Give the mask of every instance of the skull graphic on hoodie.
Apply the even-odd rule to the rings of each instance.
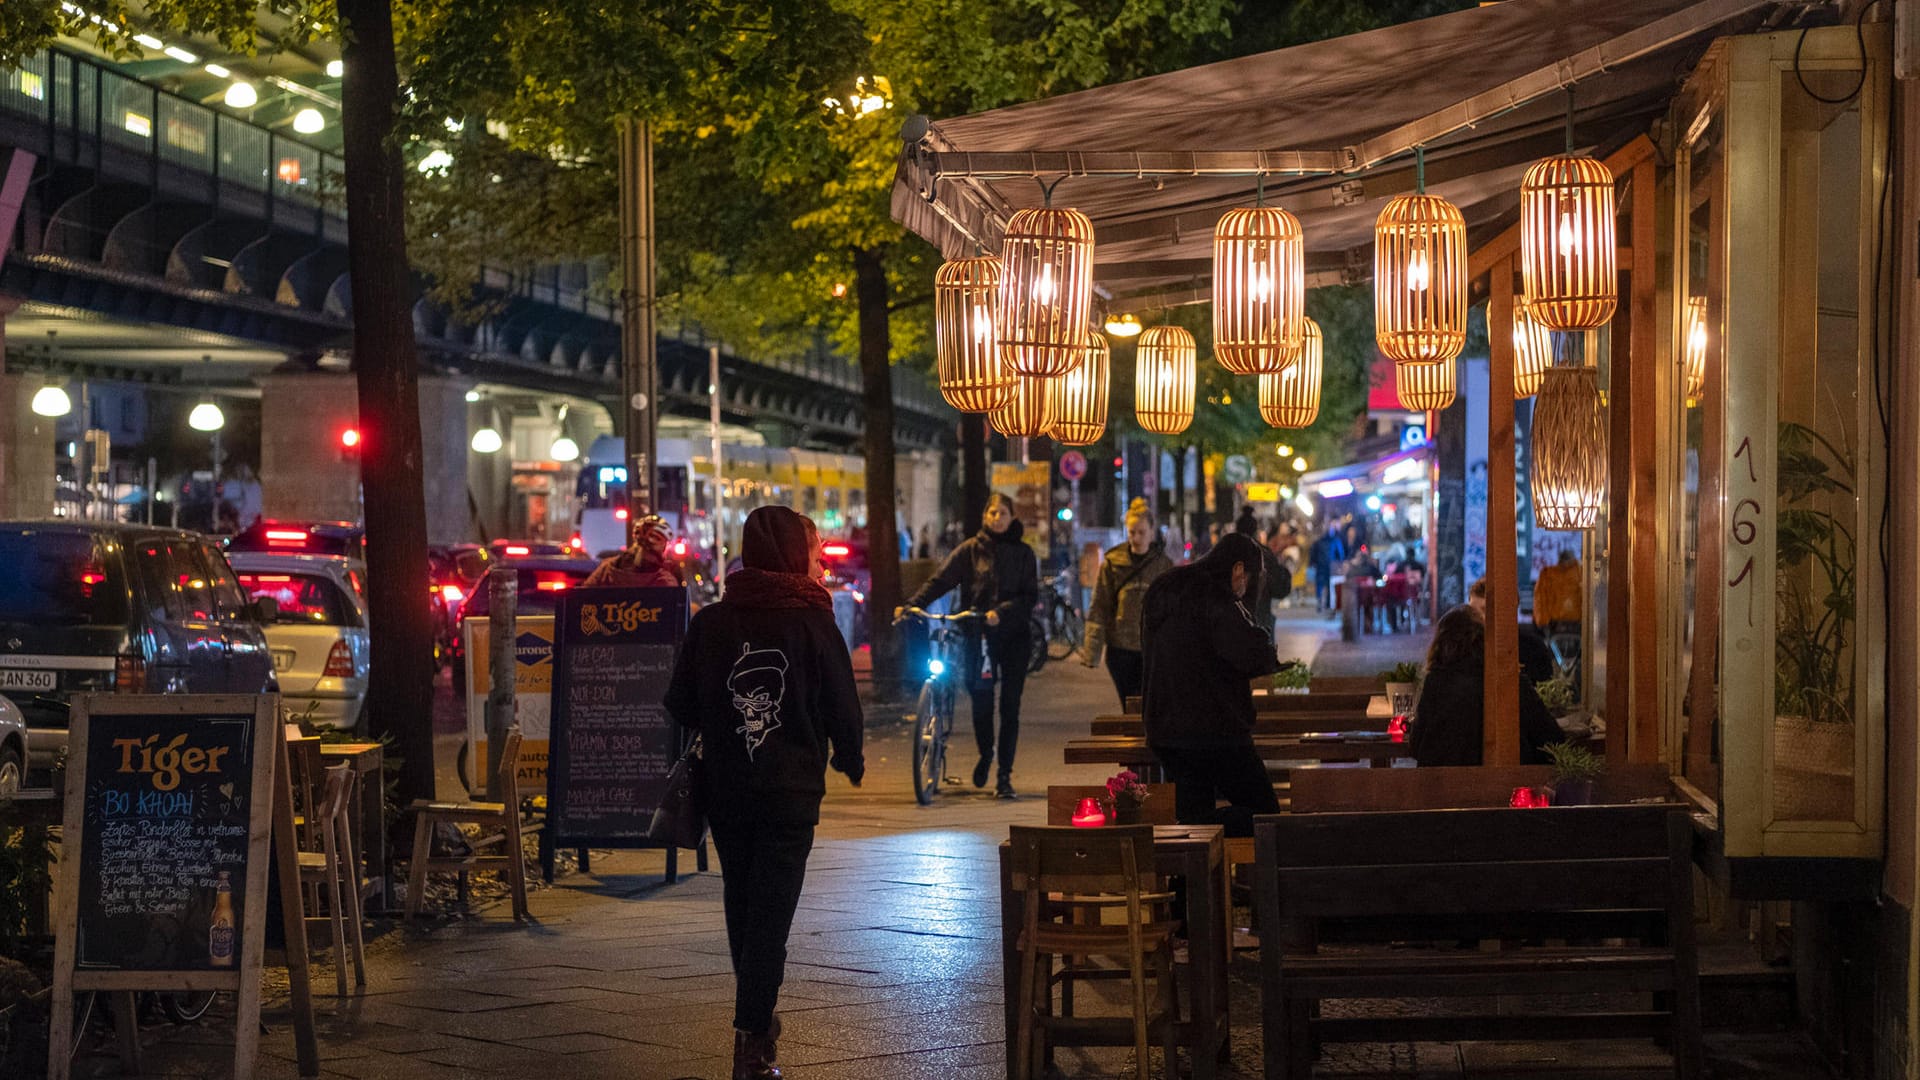
[[[788,662],[783,652],[777,649],[755,650],[748,642],[733,666],[727,682],[733,705],[743,723],[735,732],[743,735],[749,759],[772,731],[780,725],[779,711],[784,697]]]

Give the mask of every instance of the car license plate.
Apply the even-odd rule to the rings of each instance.
[[[0,691],[53,691],[56,686],[56,673],[52,671],[13,669],[0,669]]]
[[[283,673],[289,671],[293,666],[295,658],[295,651],[286,649],[274,649],[272,653],[273,666],[277,673]]]

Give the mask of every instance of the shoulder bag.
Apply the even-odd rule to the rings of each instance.
[[[654,813],[647,834],[649,840],[667,846],[689,849],[698,847],[704,840],[706,829],[704,806],[702,744],[700,736],[696,735],[669,772],[661,803]]]

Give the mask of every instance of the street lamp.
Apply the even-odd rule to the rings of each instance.
[[[1295,457],[1292,463],[1293,469],[1298,472],[1303,472],[1307,470],[1309,462],[1303,457]]]
[[[569,437],[562,435],[551,444],[549,454],[552,460],[562,463],[568,463],[577,460],[580,452],[577,443]]]
[[[484,454],[491,454],[499,452],[503,446],[503,440],[500,432],[489,425],[476,431],[471,440],[471,448],[476,452]]]
[[[210,433],[220,431],[224,426],[225,420],[223,412],[218,405],[209,399],[201,402],[194,407],[188,418],[189,425],[195,430]]]
[[[68,415],[72,410],[72,403],[70,397],[62,387],[48,383],[36,392],[31,404],[34,413],[41,416],[57,418]]]
[[[293,118],[292,127],[297,133],[309,135],[321,132],[325,127],[325,119],[318,109],[309,107],[300,110]]]
[[[225,92],[223,100],[228,107],[238,110],[254,108],[258,101],[257,89],[249,82],[236,80],[229,85]]]

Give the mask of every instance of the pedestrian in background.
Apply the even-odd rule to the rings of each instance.
[[[666,520],[658,515],[646,515],[635,522],[631,530],[631,542],[628,549],[601,562],[582,583],[581,587],[681,587],[683,583],[675,569],[665,557],[672,531]]]
[[[722,599],[697,611],[689,625],[663,705],[679,726],[699,731],[703,747],[702,794],[722,873],[725,919],[736,986],[732,1080],[778,1080],[776,1008],[790,933],[814,837],[829,764],[859,786],[863,776],[863,718],[849,655],[833,618],[831,597],[820,583],[819,538],[813,521],[785,507],[769,506],[753,510],[742,527],[742,569],[730,575]]]
[[[1255,621],[1272,639],[1277,619],[1273,605],[1285,600],[1291,592],[1291,578],[1269,546],[1258,542],[1256,519],[1249,505],[1234,522],[1234,533],[1255,541],[1263,564],[1262,586],[1258,592],[1249,596],[1248,607]]]
[[[1410,752],[1420,766],[1479,766],[1483,759],[1483,712],[1485,701],[1485,618],[1465,604],[1444,614],[1435,627],[1409,737]],[[1564,737],[1529,680],[1519,679],[1521,764],[1549,764],[1543,747]]]
[[[1316,612],[1326,612],[1332,609],[1332,592],[1331,579],[1334,566],[1345,561],[1346,553],[1335,523],[1329,523],[1322,535],[1315,540],[1309,551],[1309,561],[1314,578],[1316,598]]]
[[[1126,699],[1140,695],[1143,675],[1142,644],[1143,619],[1148,588],[1174,566],[1157,536],[1154,520],[1144,507],[1127,515],[1127,543],[1109,550],[1100,564],[1088,613],[1083,663],[1090,668],[1099,663],[1104,648],[1107,669],[1124,708]]]
[[[1176,818],[1183,824],[1223,824],[1229,836],[1251,836],[1253,815],[1279,812],[1277,799],[1252,735],[1255,718],[1251,680],[1280,670],[1272,638],[1255,623],[1244,603],[1262,589],[1263,562],[1257,542],[1236,532],[1225,536],[1205,559],[1166,571],[1147,592],[1143,624],[1143,720],[1148,744],[1175,785]],[[1216,808],[1221,797],[1230,805]]]
[[[1009,496],[996,492],[988,501],[980,532],[958,545],[937,573],[909,599],[907,606],[922,609],[959,588],[961,609],[984,614],[985,630],[969,623],[964,640],[974,728],[980,759],[971,776],[975,787],[984,787],[998,754],[997,797],[1015,798],[1011,777],[1017,745],[1021,700],[1033,646],[1030,623],[1038,598],[1038,564]],[[999,688],[1000,721],[997,742],[994,727],[995,685]]]

